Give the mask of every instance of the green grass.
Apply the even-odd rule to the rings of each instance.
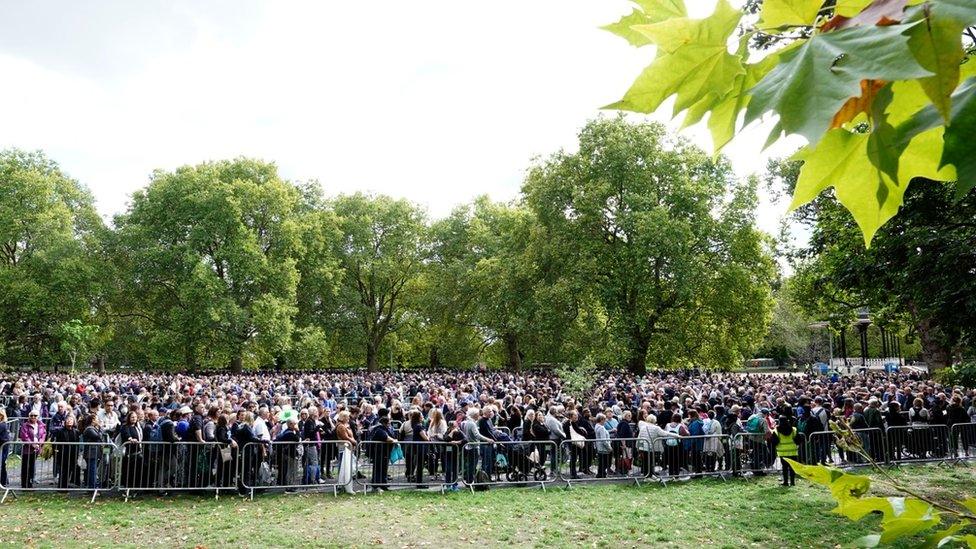
[[[524,489],[496,489],[479,493],[461,492],[453,494],[394,492],[378,495],[262,495],[251,501],[234,496],[206,497],[199,495],[160,498],[146,496],[126,502],[114,496],[101,497],[92,505],[85,498],[49,494],[20,496],[0,506],[0,546],[157,546],[180,547],[207,546],[362,546],[426,547],[474,545],[630,547],[653,546],[700,547],[831,547],[848,544],[877,528],[878,517],[869,517],[856,524],[828,512],[834,506],[827,491],[801,480],[793,490],[780,487],[776,477],[757,480],[706,480],[660,486],[611,485],[550,488],[547,492]],[[969,466],[914,466],[895,470],[896,477],[942,501],[976,494],[976,468]],[[874,494],[893,494],[875,483]]]

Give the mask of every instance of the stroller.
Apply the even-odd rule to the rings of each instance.
[[[497,442],[507,442],[503,444],[496,444],[495,471],[499,479],[503,473],[508,482],[525,482],[531,479],[542,482],[547,479],[547,472],[544,464],[540,458],[540,451],[530,443],[526,442],[512,443],[510,438],[502,435]]]

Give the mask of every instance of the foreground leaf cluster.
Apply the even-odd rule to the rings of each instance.
[[[807,465],[785,458],[798,475],[814,483],[827,487],[838,504],[832,511],[856,522],[873,513],[882,514],[881,533],[865,536],[858,540],[858,546],[871,547],[889,544],[899,539],[926,533],[924,547],[976,547],[976,537],[971,530],[972,522],[965,511],[956,512],[951,508],[938,509],[937,505],[915,496],[880,497],[867,495],[871,486],[871,479],[866,476],[852,474],[833,467],[817,465]],[[943,523],[943,516],[947,514],[961,517],[942,529],[928,532]],[[958,503],[970,513],[976,512],[976,499],[970,498]]]
[[[805,161],[791,207],[801,207],[830,186],[858,224],[868,246],[879,227],[898,212],[907,185],[916,178],[956,182],[957,197],[976,187],[976,160],[971,142],[976,133],[976,64],[966,57],[976,35],[970,27],[976,25],[976,3],[968,0],[840,0],[764,0],[758,18],[719,0],[713,14],[703,19],[690,18],[683,0],[635,0],[638,9],[605,28],[637,47],[655,45],[655,58],[620,99],[608,108],[647,113],[655,111],[668,99],[674,97],[673,116],[685,113],[685,124],[697,123],[707,117],[716,152],[726,145],[745,125],[773,114],[776,121],[766,145],[788,134],[802,136],[808,142],[796,158]],[[764,45],[762,52],[750,47],[750,42]]]

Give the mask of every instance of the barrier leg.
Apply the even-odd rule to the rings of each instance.
[[[94,490],[90,503],[93,504],[98,494],[98,489]]]
[[[9,488],[7,489],[6,489],[2,497],[1,499],[0,497],[0,504],[2,504],[6,499],[8,495],[12,493],[12,492]]]

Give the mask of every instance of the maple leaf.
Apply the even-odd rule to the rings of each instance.
[[[851,121],[860,113],[869,113],[870,109],[875,97],[880,90],[887,83],[882,80],[865,79],[861,81],[860,85],[861,89],[861,95],[848,99],[841,108],[835,115],[831,122],[830,128],[832,129],[840,127],[844,124]]]

